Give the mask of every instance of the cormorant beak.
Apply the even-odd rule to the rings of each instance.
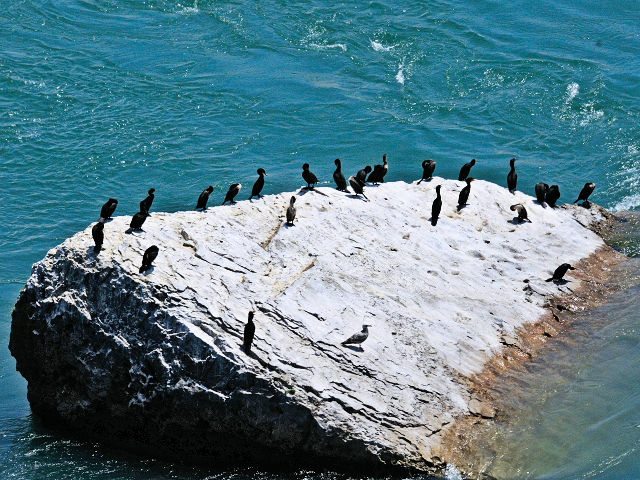
[[[576,269],[572,266],[570,266],[569,268],[570,270],[574,270]]]

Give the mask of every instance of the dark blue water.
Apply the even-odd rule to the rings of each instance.
[[[219,202],[229,183],[251,184],[258,166],[269,172],[265,194],[301,186],[300,165],[307,161],[322,180],[330,181],[334,158],[340,157],[347,173],[380,161],[383,152],[390,156],[389,180],[417,179],[422,159],[435,158],[440,176],[454,176],[462,163],[476,157],[475,177],[504,183],[509,158],[517,156],[521,190],[529,191],[538,180],[560,184],[563,201],[573,201],[586,180],[598,183],[593,200],[615,210],[639,207],[640,131],[640,3],[608,1],[573,3],[554,0],[499,2],[462,1],[337,3],[315,0],[300,2],[73,0],[0,0],[0,343],[7,345],[11,309],[19,289],[29,276],[31,264],[43,257],[46,251],[94,220],[105,198],[120,198],[119,214],[133,213],[149,187],[158,189],[154,209],[168,211],[192,208],[199,192],[209,184],[216,186],[214,202]],[[111,457],[98,447],[82,445],[42,430],[30,419],[24,386],[5,347],[0,350],[0,475],[17,478],[203,478],[207,473]],[[574,472],[590,472],[601,458],[576,460]],[[603,440],[603,450],[614,456],[627,448]],[[623,475],[634,476],[640,462],[634,462]],[[638,393],[637,382],[628,382],[629,393]],[[596,478],[612,478],[606,467]]]

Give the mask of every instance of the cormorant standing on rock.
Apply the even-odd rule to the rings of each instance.
[[[317,185],[318,180],[315,174],[312,173],[309,169],[310,167],[308,163],[306,163],[302,166],[303,170],[302,175],[303,179],[307,182],[307,189],[313,189],[316,183]]]
[[[575,270],[575,268],[569,264],[567,263],[563,263],[565,264],[560,265],[554,272],[552,277],[546,280],[546,282],[550,282],[552,281],[557,282],[561,281],[568,270]]]
[[[126,233],[131,233],[131,231],[138,231],[142,229],[142,225],[143,225],[148,215],[148,214],[141,212],[137,212],[132,218],[130,223],[130,227],[127,231]]]
[[[588,206],[590,206],[590,202],[588,200],[589,197],[595,189],[596,185],[595,183],[585,183],[585,184],[580,193],[577,200],[573,202],[574,204],[580,201],[584,201],[583,205]]]
[[[436,190],[437,196],[432,205],[432,213],[431,222],[432,226],[436,226],[441,211],[442,205],[442,200],[440,190],[442,185],[438,185],[435,189]]]
[[[366,181],[374,184],[383,183],[386,175],[388,171],[388,167],[387,154],[383,154],[383,165],[376,165]]]
[[[93,251],[96,255],[100,252],[103,244],[104,238],[104,224],[102,221],[98,221],[92,228],[92,237],[94,241],[95,245]]]
[[[371,166],[366,166],[357,172],[356,177],[363,185],[365,184],[367,175],[371,172],[372,169]]]
[[[250,354],[251,348],[255,333],[255,325],[253,321],[254,316],[254,312],[250,311],[248,315],[248,320],[244,328],[243,347],[245,353]]]
[[[153,202],[155,197],[155,190],[156,189],[152,188],[148,190],[148,195],[144,200],[140,202],[140,212],[144,213],[148,215]]]
[[[514,194],[516,190],[517,184],[517,179],[518,177],[516,172],[515,167],[516,158],[512,158],[510,161],[510,170],[507,177],[507,183],[510,193]]]
[[[259,176],[252,188],[251,195],[249,199],[251,201],[254,196],[260,198],[262,197],[261,192],[264,186],[265,182],[264,177],[267,175],[265,170],[262,168],[258,168],[257,172]]]
[[[475,179],[471,177],[467,177],[465,181],[466,181],[466,186],[461,190],[459,195],[457,209],[458,211],[462,209],[463,207],[467,205],[467,203],[470,193],[470,183],[475,180]]]
[[[431,180],[436,167],[436,162],[432,160],[429,159],[422,162],[422,166],[423,170],[422,178],[416,183],[419,184],[424,180]]]
[[[236,203],[234,199],[235,199],[236,195],[241,191],[242,185],[238,183],[239,184],[232,184],[229,188],[227,192],[224,200],[222,204],[223,205],[227,202],[234,204]]]
[[[349,345],[360,345],[368,338],[369,334],[368,327],[372,326],[364,324],[361,331],[353,335],[346,340],[340,344],[344,346]]]
[[[297,197],[293,196],[290,198],[290,202],[289,206],[286,211],[286,224],[289,225],[293,226],[296,215],[296,209],[294,205],[296,201],[296,198]]]
[[[341,169],[341,163],[340,159],[335,159],[334,164],[335,162],[336,168],[333,174],[333,178],[337,186],[337,190],[345,192],[348,192],[347,185],[347,181]]]
[[[540,182],[535,185],[535,192],[536,198],[538,203],[544,206],[545,202],[546,196],[549,190],[549,185],[545,183],[541,182]]]
[[[472,159],[471,162],[464,164],[460,170],[458,180],[460,181],[464,181],[469,176],[471,168],[475,165],[476,161],[475,159]]]
[[[102,206],[100,216],[100,220],[106,220],[111,218],[116,209],[118,204],[118,200],[114,198],[109,198],[107,202]]]
[[[556,203],[560,197],[560,191],[558,185],[552,185],[549,189],[545,195],[545,200],[547,204],[553,208],[557,207],[556,206]]]
[[[524,205],[520,204],[515,204],[510,206],[510,210],[513,211],[517,211],[518,217],[519,222],[527,221],[531,222],[528,218],[528,213]]]
[[[350,176],[349,179],[349,183],[354,191],[355,195],[362,195],[365,199],[369,200],[368,199],[364,193],[364,183],[362,183],[354,176]]]
[[[208,201],[210,195],[214,190],[214,186],[210,186],[202,192],[199,197],[197,203],[196,210],[201,209],[206,210]]]
[[[144,272],[151,268],[153,262],[157,256],[159,252],[159,248],[157,246],[153,245],[146,250],[143,255],[142,265],[139,270],[140,274]]]

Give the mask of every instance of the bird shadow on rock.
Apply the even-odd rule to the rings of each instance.
[[[364,350],[361,346],[351,345],[343,345],[343,347],[356,352],[364,352]]]
[[[506,222],[514,225],[520,225],[524,223],[529,223],[524,220],[520,220],[518,216],[514,217],[511,219]]]
[[[296,194],[299,196],[302,196],[308,193],[313,192],[323,196],[328,196],[328,195],[318,190],[313,187],[301,187],[300,191]]]
[[[268,367],[268,363],[257,355],[255,351],[251,350],[247,353],[244,349],[244,344],[240,343],[238,345],[242,352],[250,358],[251,358],[257,361],[264,367]]]
[[[567,280],[563,279],[561,280],[552,280],[553,283],[558,286],[563,286],[569,283]]]
[[[138,233],[142,232],[143,234],[144,232],[144,230],[140,228],[141,229],[136,229],[128,228],[125,232],[125,234],[131,234],[135,232]]]
[[[152,266],[146,270],[142,272],[141,273],[146,276],[149,275],[154,272],[155,268],[155,266]]]
[[[89,246],[87,249],[87,257],[94,257],[94,258],[98,256],[100,252],[96,253],[93,246]]]
[[[357,199],[361,200],[366,202],[369,201],[369,200],[365,198],[360,196],[361,195],[349,194],[351,195],[346,195],[348,198]]]
[[[591,203],[589,201],[585,201],[578,205],[586,209],[590,209],[591,205]]]
[[[284,228],[288,228],[287,229],[295,226],[295,224],[290,224],[286,222],[283,224]]]

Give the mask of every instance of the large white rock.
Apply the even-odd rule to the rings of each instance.
[[[14,311],[11,346],[18,368],[29,381],[29,399],[35,412],[94,433],[102,438],[148,447],[157,452],[221,458],[280,462],[284,457],[296,463],[333,462],[343,466],[406,466],[427,470],[436,462],[432,452],[443,426],[477,408],[461,378],[479,372],[487,360],[502,349],[501,339],[542,316],[545,297],[565,288],[544,281],[560,263],[573,263],[602,247],[603,241],[586,227],[601,216],[597,210],[577,207],[551,209],[536,204],[531,197],[484,181],[473,182],[468,206],[458,212],[455,206],[463,183],[437,178],[419,185],[396,182],[365,188],[370,203],[327,187],[297,193],[297,220],[292,228],[282,224],[291,193],[197,212],[151,213],[141,233],[125,234],[131,217],[118,217],[106,224],[104,251],[93,256],[90,226],[54,249],[35,267]],[[255,356],[247,356],[240,348],[248,311],[256,310]],[[366,323],[372,326],[362,351],[339,344]],[[161,250],[152,270],[138,274],[143,251],[155,243]],[[441,183],[444,203],[438,226],[430,226],[431,206],[437,185]],[[508,206],[519,202],[526,205],[531,223],[518,224]]]

